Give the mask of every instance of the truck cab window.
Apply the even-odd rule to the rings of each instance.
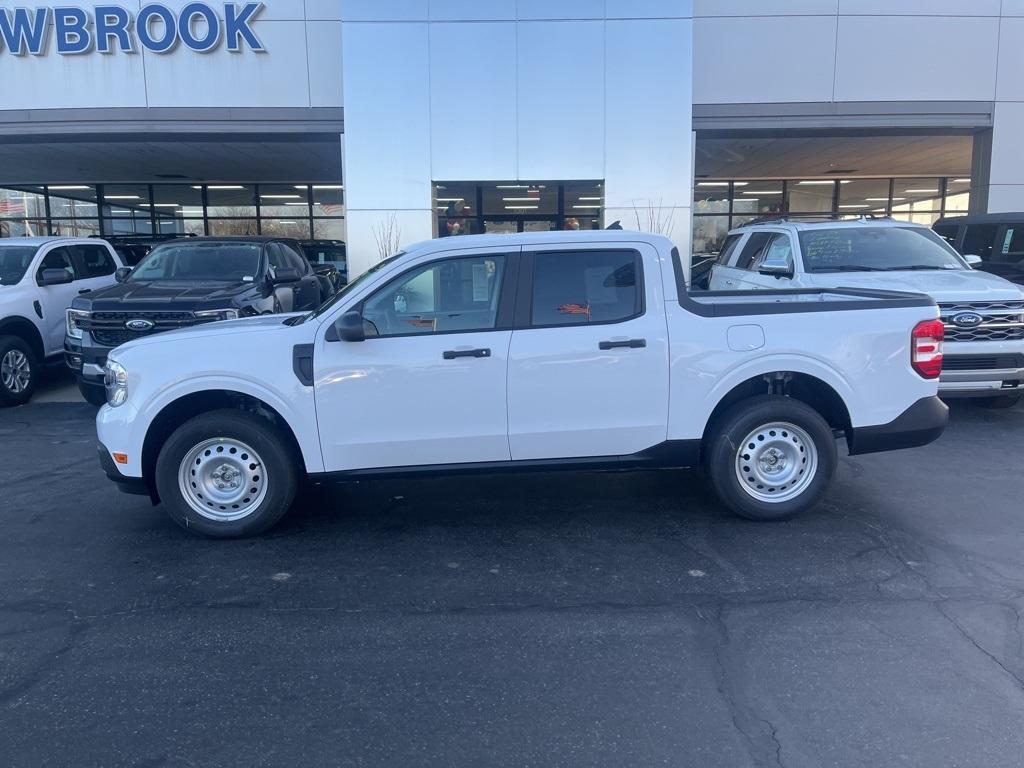
[[[596,251],[539,253],[535,258],[533,289],[532,324],[536,326],[571,325],[622,321],[641,314],[643,306],[640,255],[634,251],[600,250]]]
[[[759,257],[770,240],[775,233],[769,232],[756,232],[751,234],[744,247],[735,265],[736,268],[746,270],[750,269],[752,263]]]
[[[993,225],[972,225],[967,227],[960,252],[966,255],[976,255],[987,261],[991,259],[997,226]]]
[[[52,250],[44,256],[41,263],[37,274],[37,278],[41,279],[44,271],[51,269],[63,269],[69,272],[75,280],[82,278],[76,271],[70,252],[67,248],[62,247]]]
[[[496,325],[498,303],[504,270],[505,257],[500,255],[484,256],[444,260],[413,269],[397,278],[367,299],[362,308],[368,336],[398,336],[414,334],[492,330]]]

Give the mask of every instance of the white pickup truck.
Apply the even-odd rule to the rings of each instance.
[[[718,260],[711,270],[710,290],[748,290],[851,287],[920,291],[937,300],[945,327],[945,353],[939,391],[942,398],[973,397],[977,402],[994,407],[1011,407],[1024,396],[1024,289],[999,276],[971,269],[981,258],[960,256],[939,235],[926,227],[884,218],[862,218],[844,221],[803,221],[769,220],[730,231]]]
[[[63,360],[67,309],[75,298],[114,284],[116,270],[125,264],[106,241],[89,238],[33,237],[0,239],[0,405],[18,405],[29,401],[36,386],[41,366],[46,362]]]
[[[453,237],[426,242],[381,262],[316,312],[221,322],[132,341],[111,353],[106,376],[108,403],[97,416],[100,461],[107,475],[126,491],[148,494],[187,529],[222,538],[257,534],[275,523],[289,508],[301,478],[339,479],[407,473],[570,468],[675,468],[704,464],[723,503],[741,515],[761,520],[784,518],[810,506],[826,488],[837,462],[836,436],[843,436],[852,454],[915,446],[935,440],[946,426],[947,410],[936,395],[944,331],[934,301],[923,295],[880,291],[818,290],[723,295],[687,293],[678,251],[663,237],[626,232],[601,231]]]

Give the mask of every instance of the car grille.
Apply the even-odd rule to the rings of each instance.
[[[193,326],[208,321],[197,319],[192,312],[93,312],[89,319],[78,321],[83,330],[89,331],[94,341],[104,346],[114,347],[142,337],[171,330]],[[135,331],[127,328],[125,323],[136,319],[148,320],[154,323],[154,328],[143,331]]]
[[[945,326],[945,340],[953,342],[960,341],[1013,341],[1024,340],[1024,301],[1009,301],[1011,302],[939,304],[941,317]],[[985,318],[980,325],[970,328],[959,327],[952,323],[952,317],[963,312],[974,312]]]
[[[1020,369],[1024,368],[1024,354],[1006,354],[1004,355],[948,355],[943,358],[942,371],[964,371]]]

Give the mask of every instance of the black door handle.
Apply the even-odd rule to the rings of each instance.
[[[78,291],[79,296],[80,295],[84,295],[92,292],[92,289],[91,289],[85,288],[87,289],[82,289]]]
[[[629,339],[631,340],[613,341],[603,341],[599,343],[599,350],[610,350],[616,348],[646,348],[646,339]]]
[[[491,356],[491,350],[488,348],[478,348],[480,349],[460,350],[451,350],[443,352],[443,359],[448,360],[452,360],[458,358],[468,357],[475,358],[486,358]]]

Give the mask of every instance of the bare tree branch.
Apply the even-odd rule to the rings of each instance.
[[[633,206],[637,231],[663,235],[670,238],[674,227],[674,208],[664,206],[660,198],[656,205],[652,200],[642,201],[634,201]]]
[[[378,250],[378,260],[381,261],[398,252],[401,241],[401,231],[398,221],[397,213],[392,211],[378,224],[371,228]]]

